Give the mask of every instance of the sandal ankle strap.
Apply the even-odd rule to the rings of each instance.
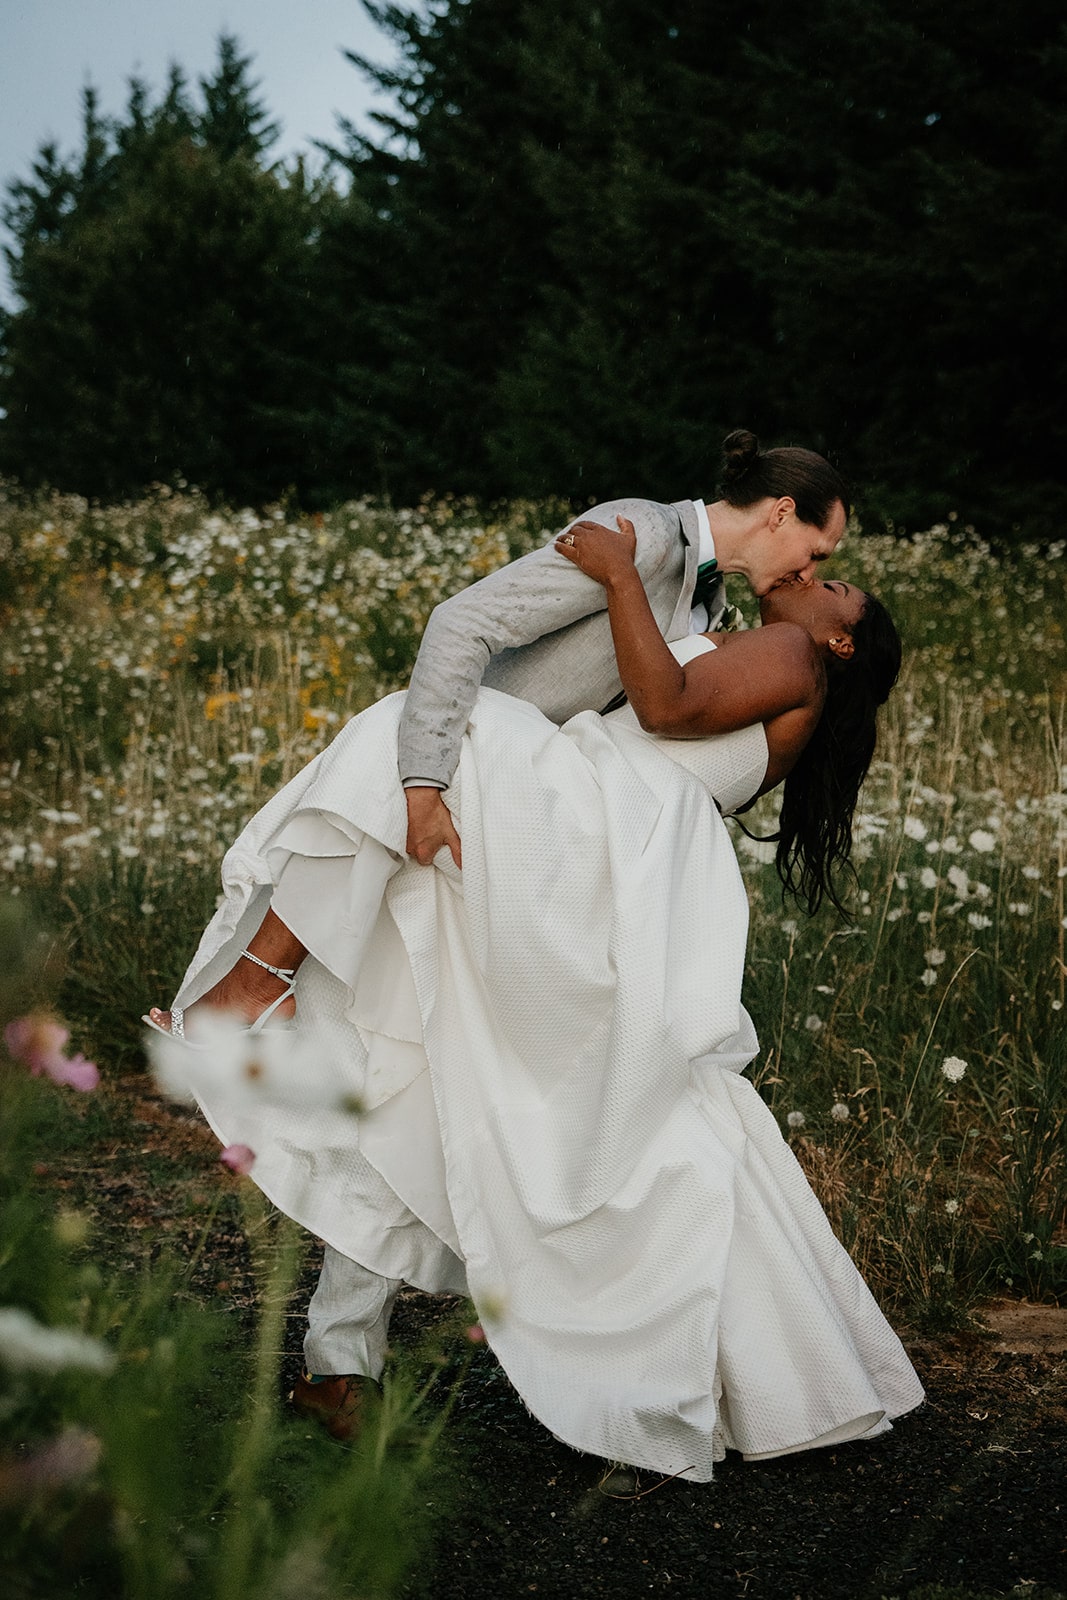
[[[263,960],[245,948],[240,952],[240,956],[245,958],[290,985],[295,976],[296,968],[281,968],[273,965]]]

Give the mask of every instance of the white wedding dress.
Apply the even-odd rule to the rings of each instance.
[[[432,869],[405,862],[406,809],[395,766],[401,694],[364,711],[251,821],[223,861],[224,897],[176,998],[187,1006],[227,971],[271,904],[311,952],[298,974],[297,1024],[328,1036],[361,1114],[201,1096],[217,1134],[255,1149],[254,1177],[271,1200],[335,1248],[376,1271],[430,1290],[470,1288],[493,1349],[530,1410],[565,1443],[607,1458],[704,1482],[728,1446],[754,1459],[879,1433],[923,1396],[905,1352],[828,1223],[771,1114],[742,1072],[759,1048],[741,993],[749,912],[734,850],[712,795],[726,812],[752,797],[768,759],[762,726],[707,740],[659,740],[642,733],[628,707],[606,718],[584,712],[559,729],[528,704],[483,688],[478,697],[449,799],[463,842],[462,874],[443,851]],[[681,658],[714,645],[700,635],[672,647]]]

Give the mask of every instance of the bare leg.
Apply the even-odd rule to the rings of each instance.
[[[186,1011],[187,1017],[201,1006],[229,1011],[251,1023],[275,1000],[284,987],[283,981],[250,961],[239,959],[229,973]],[[296,970],[308,952],[272,909],[268,909],[262,925],[246,946],[251,953],[273,966]],[[170,1030],[170,1012],[153,1007],[148,1014],[160,1027]],[[288,998],[274,1014],[280,1019],[292,1017],[295,1011],[295,998]]]

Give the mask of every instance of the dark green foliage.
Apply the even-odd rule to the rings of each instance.
[[[14,186],[5,218],[17,238],[10,265],[22,307],[9,321],[0,391],[7,415],[0,437],[0,466],[29,483],[49,482],[103,498],[116,498],[147,483],[183,474],[206,487],[256,499],[299,481],[313,387],[308,378],[306,307],[313,264],[314,191],[299,170],[284,176],[262,170],[257,160],[272,135],[247,83],[247,64],[224,37],[217,75],[202,84],[206,109],[195,112],[176,68],[161,104],[150,108],[143,84],[132,84],[125,123],[114,127],[99,120],[92,94],[86,96],[83,155],[77,167],[64,165],[52,149],[43,150],[31,182]]]
[[[579,499],[632,491],[663,495],[711,491],[717,439],[736,422],[833,452],[859,484],[866,516],[915,527],[955,511],[991,532],[1056,530],[1050,504],[1062,475],[1063,318],[1053,294],[1066,244],[1061,214],[1050,208],[1064,135],[1062,22],[1047,2],[1016,19],[953,5],[929,19],[906,0],[809,5],[620,1],[604,7],[470,0],[421,21],[389,6],[374,13],[403,48],[402,68],[374,76],[401,101],[388,148],[349,141],[355,203],[371,208],[362,239],[378,234],[371,253],[399,265],[379,344],[363,351],[382,486],[407,499],[429,483],[487,494],[561,493]]]
[[[296,1318],[306,1296],[293,1299],[304,1244],[295,1225],[273,1213],[251,1188],[219,1191],[210,1212],[205,1206],[204,1157],[162,1147],[157,1171],[144,1163],[143,1120],[135,1120],[104,1055],[104,1085],[93,1094],[77,1094],[27,1072],[0,1043],[0,1309],[7,1320],[0,1369],[0,1592],[17,1600],[58,1600],[71,1594],[144,1600],[302,1593],[325,1600],[356,1594],[388,1600],[431,1537],[448,1487],[436,1481],[434,1453],[451,1405],[434,1380],[447,1361],[437,1345],[391,1363],[362,1436],[344,1450],[278,1405],[287,1311]],[[48,946],[14,900],[0,900],[0,1035],[12,1018],[49,1000],[60,972],[41,957]],[[244,1327],[228,1297],[206,1305],[194,1281],[229,1246],[218,1217],[235,1212],[240,1194],[253,1271]],[[171,1231],[161,1251],[148,1243],[177,1188],[186,1183],[189,1206],[203,1208],[191,1243]],[[111,1367],[72,1356],[32,1359],[26,1348],[63,1334],[96,1345]],[[28,1331],[12,1332],[12,1318],[31,1319]],[[459,1340],[459,1326],[444,1330],[450,1347]]]
[[[214,77],[200,80],[204,109],[194,126],[204,142],[224,160],[242,156],[258,161],[274,143],[280,130],[278,124],[270,122],[267,113],[253,98],[254,88],[248,81],[249,60],[240,55],[236,39],[224,33],[219,40],[218,64]]]
[[[364,461],[364,478],[349,487],[383,491],[408,502],[430,488],[489,495],[511,489],[514,475],[499,471],[490,456],[487,437],[498,411],[496,388],[553,273],[549,250],[551,216],[533,188],[528,150],[560,137],[545,64],[530,47],[529,0],[495,0],[495,4],[459,4],[423,18],[394,6],[366,6],[401,50],[403,65],[393,72],[358,64],[399,100],[396,115],[380,118],[387,140],[378,148],[346,127],[346,149],[336,152],[352,176],[349,200],[323,228],[326,275],[339,297],[336,325],[342,340],[346,401],[357,432],[351,459]]]
[[[661,497],[713,492],[718,440],[742,417],[758,428],[770,427],[765,351],[771,308],[749,269],[734,225],[718,211],[719,183],[735,162],[746,120],[738,66],[745,14],[734,5],[653,7],[632,3],[624,22],[613,8],[611,29],[595,52],[563,51],[565,100],[594,108],[599,125],[587,143],[592,154],[546,148],[537,155],[538,182],[557,202],[558,285],[546,298],[547,316],[532,331],[516,371],[504,379],[505,423],[497,436],[498,450],[514,443],[526,471],[555,482],[575,497],[633,491]],[[545,424],[516,438],[518,419],[527,410]],[[603,166],[602,182],[579,185],[591,162]]]
[[[835,449],[866,484],[873,509],[912,528],[951,512],[1002,534],[1022,520],[1050,534],[1056,525],[1047,501],[1062,478],[1064,428],[1057,394],[1065,366],[1064,318],[1047,289],[1064,271],[1067,238],[1062,207],[1052,201],[1065,138],[1063,29],[1060,8],[1044,2],[1011,19],[958,3],[919,13],[907,0],[827,0],[776,18],[773,50],[753,30],[747,48],[751,126],[724,190],[725,204],[746,240],[753,275],[774,307],[778,426]]]
[[[228,38],[195,106],[177,68],[158,106],[136,82],[122,121],[106,125],[87,96],[83,153],[74,163],[43,147],[29,179],[11,187],[12,275],[22,306],[5,321],[0,468],[20,478],[111,496],[181,473],[210,491],[259,502],[291,485],[319,502],[371,492],[409,503],[428,489],[493,496],[712,493],[718,439],[735,424],[830,452],[856,484],[864,522],[916,529],[954,513],[997,538],[1060,534],[1056,505],[1067,453],[1061,399],[1067,352],[1059,286],[1067,269],[1067,225],[1058,201],[1067,146],[1067,38],[1059,6],[1039,0],[1021,13],[951,3],[931,11],[906,0],[749,0],[616,0],[593,9],[574,0],[450,0],[430,10],[363,2],[394,45],[394,65],[352,62],[394,101],[371,139],[344,123],[334,166],[318,184],[264,166],[274,132],[249,83],[249,64]]]

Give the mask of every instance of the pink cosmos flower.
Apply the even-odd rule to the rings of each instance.
[[[255,1152],[248,1146],[244,1144],[232,1144],[223,1149],[219,1157],[220,1162],[230,1170],[239,1175],[249,1175],[255,1160]]]
[[[93,1090],[99,1085],[99,1072],[97,1066],[80,1053],[72,1058],[57,1057],[45,1065],[45,1070],[55,1082],[67,1085],[85,1093]]]
[[[71,1059],[63,1053],[70,1036],[68,1030],[52,1018],[37,1013],[14,1020],[4,1030],[5,1043],[12,1059],[26,1066],[33,1076],[46,1075],[55,1082],[85,1092],[95,1089],[100,1081],[97,1067],[80,1053]]]
[[[478,1343],[485,1342],[485,1334],[484,1330],[480,1324],[476,1323],[465,1329],[465,1337],[472,1343]]]
[[[36,1071],[41,1070],[38,1062],[61,1053],[69,1038],[69,1031],[51,1018],[37,1014],[16,1019],[7,1025],[4,1032],[5,1042],[12,1057]]]

